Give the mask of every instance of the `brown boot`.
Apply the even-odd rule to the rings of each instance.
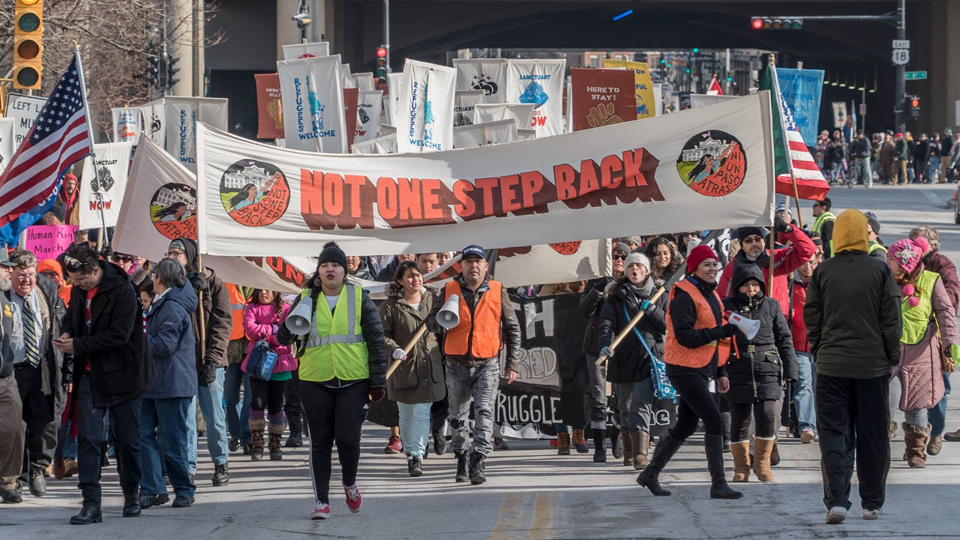
[[[266,422],[265,419],[251,419],[249,421],[249,425],[251,433],[251,460],[256,461],[262,460],[264,447],[264,430],[266,426]]]
[[[768,438],[756,437],[755,444],[755,459],[753,466],[758,479],[762,482],[771,482],[775,480],[771,469],[771,455],[776,439],[775,437]]]
[[[62,458],[56,458],[53,465],[53,469],[54,477],[59,480],[63,479],[65,475],[66,466],[65,465],[65,460]]]
[[[283,457],[281,445],[281,441],[285,430],[285,425],[270,422],[268,427],[269,439],[269,454],[270,460],[282,460]]]
[[[888,436],[891,440],[893,438],[895,434],[897,429],[897,425],[896,421],[891,421],[890,424],[888,432]],[[958,430],[958,433],[960,433],[960,430]]]
[[[569,433],[558,433],[558,455],[570,455],[570,445],[571,439]]]
[[[634,466],[635,470],[644,470],[649,463],[649,445],[650,437],[648,432],[643,431],[639,431],[636,433],[632,433],[632,443],[634,458]]]
[[[734,471],[733,482],[749,482],[751,466],[749,455],[749,441],[741,441],[739,442],[731,442],[730,447],[734,463]]]
[[[778,447],[778,440],[776,436],[774,438],[774,442],[772,446],[770,462],[771,467],[779,465],[780,461],[780,455]]]
[[[629,430],[620,430],[623,447],[623,466],[633,466],[634,460],[633,441]]]
[[[910,468],[926,468],[925,460],[927,456],[926,449],[930,433],[930,426],[923,427],[907,424],[905,421],[902,425],[904,433],[906,452],[906,459]]]
[[[64,478],[69,478],[75,475],[78,471],[78,464],[75,460],[69,459],[65,459],[65,467]]]
[[[589,449],[585,437],[585,433],[584,429],[573,429],[572,434],[572,443],[578,453],[588,453]]]

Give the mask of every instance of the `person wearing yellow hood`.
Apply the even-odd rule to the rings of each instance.
[[[890,462],[888,384],[892,368],[899,364],[902,323],[900,311],[900,290],[889,268],[881,261],[868,255],[868,219],[861,211],[850,209],[837,216],[833,235],[835,255],[820,264],[810,280],[803,314],[811,349],[816,359],[817,384],[815,394],[821,453],[821,466],[824,483],[824,504],[829,509],[826,520],[830,524],[842,523],[851,504],[849,499],[854,460],[856,456],[863,519],[878,519],[885,499],[885,485]]]

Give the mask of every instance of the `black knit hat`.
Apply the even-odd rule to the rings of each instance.
[[[318,258],[318,267],[327,262],[331,262],[339,264],[345,269],[347,268],[347,263],[346,256],[342,249],[334,242],[331,241],[325,244]]]
[[[179,237],[170,242],[167,250],[177,249],[184,252],[187,262],[187,266],[192,269],[196,269],[198,248],[196,243],[194,240],[184,237]]]

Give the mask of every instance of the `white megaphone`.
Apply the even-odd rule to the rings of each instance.
[[[761,324],[759,320],[747,319],[736,313],[728,312],[728,321],[739,329],[746,336],[748,340],[753,339],[759,331]]]
[[[310,296],[304,296],[293,311],[290,312],[285,322],[285,325],[289,331],[295,335],[305,335],[310,332],[310,328],[313,309],[313,302]]]
[[[460,297],[457,295],[451,295],[437,315],[437,321],[440,326],[447,330],[449,330],[457,326],[460,323],[459,312]]]

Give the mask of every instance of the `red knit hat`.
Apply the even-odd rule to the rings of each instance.
[[[709,259],[719,260],[717,254],[707,245],[702,244],[695,247],[688,256],[687,261],[687,273],[692,274],[703,261]]]

